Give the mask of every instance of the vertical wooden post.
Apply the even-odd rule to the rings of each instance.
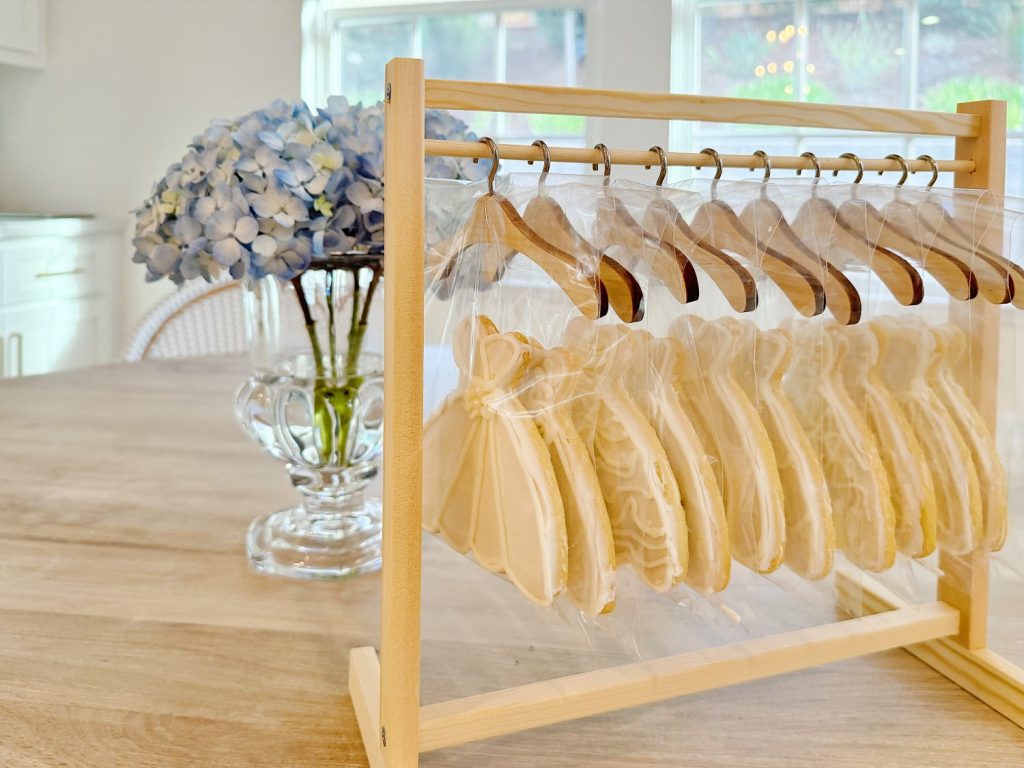
[[[979,299],[969,304],[955,305],[950,318],[961,326],[969,337],[970,365],[964,383],[967,392],[990,430],[995,431],[996,425],[998,379],[1000,309]],[[989,568],[987,552],[976,552],[963,556],[955,556],[940,551],[939,563],[943,573],[938,586],[938,598],[960,610],[961,616],[959,642],[970,649],[984,648],[987,643]],[[958,104],[957,112],[981,117],[979,135],[972,138],[956,138],[955,159],[971,159],[976,163],[973,173],[955,173],[954,186],[958,188],[985,189],[1002,198],[1005,189],[1006,133],[1006,105],[1004,101],[987,100]],[[989,247],[1001,251],[1001,222],[997,219],[984,238]]]
[[[424,265],[424,84],[422,60],[393,58],[386,66],[385,119],[385,252],[384,263],[385,299],[383,506],[382,621],[380,699],[381,747],[387,768],[416,768],[419,754],[421,553]]]

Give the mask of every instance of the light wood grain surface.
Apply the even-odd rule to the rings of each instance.
[[[208,766],[366,766],[352,708],[346,694],[348,649],[379,640],[379,576],[339,584],[290,582],[248,572],[242,542],[249,519],[293,500],[284,472],[245,437],[232,418],[233,392],[247,371],[241,359],[213,359],[104,368],[0,383],[0,766],[6,768]],[[423,766],[811,766],[1024,766],[1024,733],[904,652],[889,652],[777,678],[423,755]],[[622,599],[614,622],[588,641],[572,623],[526,603],[512,588],[428,538],[424,550],[423,702],[427,704],[636,659],[635,646],[646,656],[684,651],[832,619],[830,589],[761,580],[741,607],[750,627],[717,620],[712,632],[703,608],[683,608],[664,598]],[[991,646],[1017,663],[1024,663],[1024,595],[1019,581],[993,579]]]

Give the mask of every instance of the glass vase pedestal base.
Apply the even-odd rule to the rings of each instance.
[[[362,502],[358,509],[347,509],[343,512],[333,513],[320,509],[314,510],[301,506],[286,509],[255,519],[250,526],[247,535],[247,551],[250,564],[256,571],[305,579],[341,579],[379,570],[381,563],[381,500],[371,498]]]

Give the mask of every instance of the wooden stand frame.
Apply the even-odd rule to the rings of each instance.
[[[464,142],[424,142],[425,108],[727,122],[950,136],[956,137],[956,160],[939,162],[940,170],[957,172],[956,185],[1002,192],[1005,154],[1005,103],[988,101],[961,104],[957,114],[690,96],[424,80],[422,60],[396,59],[387,64],[385,105],[386,221],[384,516],[381,656],[369,647],[352,649],[350,660],[350,690],[371,768],[415,768],[421,752],[753,680],[901,646],[1024,728],[1024,672],[984,648],[989,565],[984,555],[956,558],[944,554],[937,602],[907,606],[865,574],[837,573],[840,608],[859,617],[713,649],[629,664],[426,706],[420,706],[420,648],[423,334],[424,154],[487,157],[487,147]],[[995,307],[985,307],[981,331],[972,323],[978,355],[968,386],[992,423],[998,326]],[[553,151],[556,161],[600,162],[597,150]],[[616,163],[658,164],[655,152],[615,152]],[[772,157],[774,168],[812,168],[809,159]],[[707,156],[671,154],[670,164],[708,165]],[[541,149],[519,147],[505,157],[542,160]],[[897,161],[867,159],[868,170],[900,170]],[[829,157],[821,167],[855,170],[852,161]],[[723,156],[725,166],[750,166],[751,156]],[[909,161],[913,170],[930,170],[926,162]]]

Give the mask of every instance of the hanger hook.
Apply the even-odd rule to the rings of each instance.
[[[886,156],[885,159],[895,160],[900,164],[902,173],[900,180],[897,182],[897,186],[903,186],[908,178],[909,174],[908,166],[905,159],[900,154],[893,153]],[[885,171],[878,171],[878,175],[882,175]]]
[[[815,179],[821,179],[821,167],[817,157],[814,152],[806,151],[799,156],[802,158],[808,158],[811,162],[815,171]],[[800,176],[802,173],[802,169],[798,168],[795,175]]]
[[[938,165],[935,159],[931,155],[923,154],[917,157],[918,160],[924,160],[928,162],[931,168],[932,176],[930,180],[927,184],[927,188],[931,188],[935,184],[938,179],[939,173]]]
[[[771,163],[768,154],[763,150],[759,150],[752,152],[753,156],[760,158],[763,162],[764,174],[762,181],[766,181],[769,180],[771,173]],[[751,171],[755,170],[756,166],[750,168]]]
[[[593,148],[601,151],[603,157],[604,171],[604,185],[608,184],[611,172],[611,161],[610,152],[607,146],[603,143],[596,144]],[[598,163],[594,163],[591,168],[595,171],[598,170]]]
[[[532,146],[536,146],[540,148],[542,152],[544,165],[542,170],[542,174],[546,174],[550,172],[551,166],[551,160],[550,149],[545,141],[539,139],[532,142]],[[531,159],[526,161],[528,165],[532,165],[535,161]]]
[[[712,157],[716,166],[716,173],[714,177],[716,181],[721,178],[723,171],[723,165],[720,154],[715,149],[707,147],[700,151],[700,155],[708,155]],[[695,170],[699,171],[702,166],[696,166]]]
[[[655,185],[659,187],[662,186],[667,174],[667,166],[668,166],[666,154],[662,147],[656,145],[651,147],[648,151],[657,153],[659,157],[660,167],[660,172]],[[650,169],[652,165],[644,165],[645,169]]]
[[[862,160],[855,154],[851,152],[841,154],[839,158],[852,160],[856,165],[858,173],[853,183],[856,184],[860,183],[864,174],[864,166]],[[839,169],[833,170],[833,177],[838,176]]]
[[[498,170],[500,160],[499,157],[498,147],[495,141],[491,138],[486,136],[479,139],[479,143],[484,143],[489,147],[492,157],[492,166],[488,174],[488,194],[494,195],[494,183]],[[478,162],[480,158],[473,158],[474,163]]]

